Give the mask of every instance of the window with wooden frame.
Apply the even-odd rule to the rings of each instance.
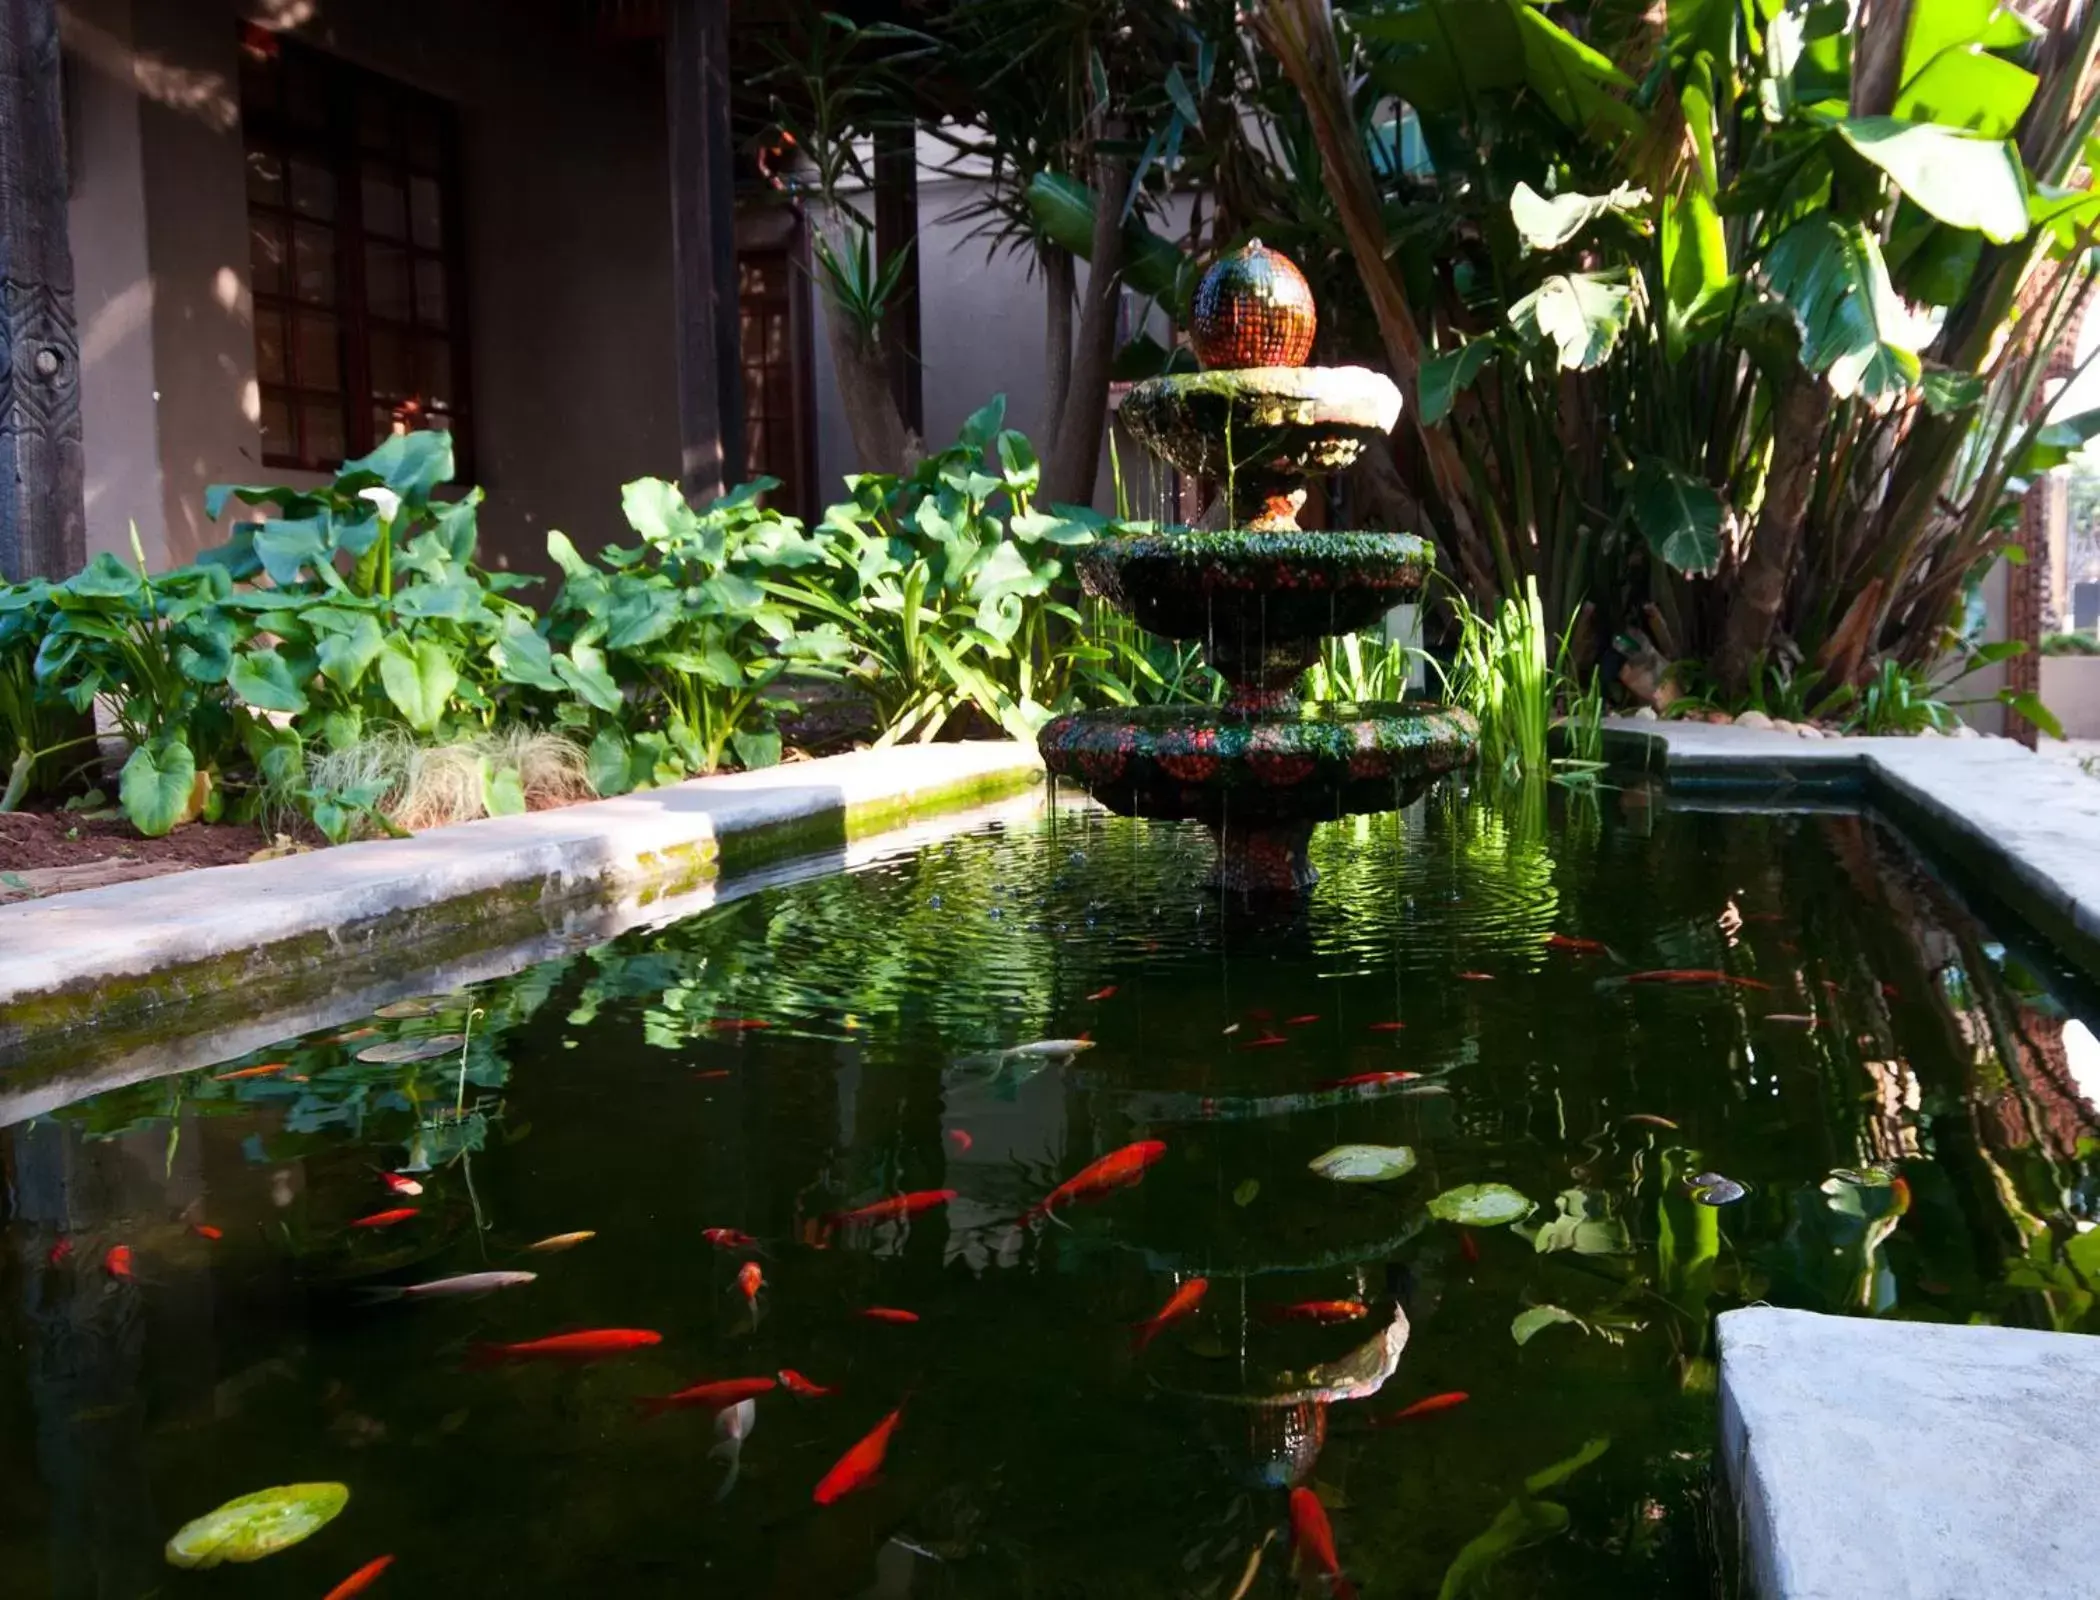
[[[744,404],[744,458],[740,479],[771,476],[782,486],[768,495],[766,502],[777,510],[807,519],[817,514],[810,334],[812,315],[801,218],[789,208],[762,208],[739,216],[737,226],[738,300],[741,336],[741,370]]]
[[[457,117],[448,103],[250,24],[243,29],[241,95],[263,457],[267,465],[327,471],[369,450],[391,433],[426,427],[450,429],[462,479],[472,477]]]

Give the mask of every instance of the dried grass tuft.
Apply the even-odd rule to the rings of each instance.
[[[584,748],[562,734],[515,727],[436,745],[422,743],[403,728],[378,729],[344,749],[312,754],[309,760],[309,782],[317,789],[345,790],[373,784],[382,786],[380,809],[398,826],[414,832],[485,816],[484,775],[515,767],[529,809],[541,809],[593,798]]]

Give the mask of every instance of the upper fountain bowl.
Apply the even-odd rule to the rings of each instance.
[[[1261,367],[1164,375],[1136,384],[1120,406],[1119,416],[1146,447],[1186,473],[1231,486],[1235,521],[1250,527],[1294,527],[1289,510],[1257,511],[1310,474],[1338,471],[1355,461],[1371,442],[1389,433],[1400,417],[1401,395],[1389,378],[1365,368]]]

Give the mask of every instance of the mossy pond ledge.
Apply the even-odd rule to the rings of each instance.
[[[1011,1593],[1016,1560],[1128,1575],[1131,1595],[1171,1594],[1185,1554],[1233,1588],[1298,1477],[1327,1499],[1343,1564],[1364,1594],[1430,1592],[1459,1559],[1529,1595],[1683,1593],[1641,1518],[1672,1528],[1694,1486],[1636,1476],[1636,1453],[1671,1437],[1754,1498],[1743,1550],[1756,1593],[1823,1594],[1819,1528],[1788,1523],[1830,1491],[1786,1482],[1800,1439],[1739,1424],[1774,1412],[1722,1326],[1716,1371],[1685,1350],[1677,1421],[1651,1384],[1622,1389],[1615,1364],[1668,1319],[1561,1288],[1572,1330],[1544,1317],[1538,1273],[1650,1247],[1652,1187],[1693,1140],[1752,1195],[1722,1218],[1722,1274],[1866,1206],[1865,1309],[1885,1339],[1993,1305],[1964,1276],[1950,1193],[2046,1192],[2056,1162],[2059,1201],[2035,1212],[2034,1293],[2084,1327],[2039,1241],[2093,1219],[2091,1082],[2051,1079],[2025,1102],[2038,1142],[1868,1152],[1916,1181],[1887,1233],[1888,1190],[1843,1188],[1829,1215],[1750,1217],[1818,1156],[1793,1078],[1809,1051],[1851,1051],[1906,1126],[1903,1056],[1918,1048],[1927,1123],[1951,1116],[1936,1087],[1934,964],[1883,973],[1892,1018],[1868,1024],[1874,993],[1787,999],[1620,983],[1633,967],[1723,964],[1772,982],[1796,938],[1809,970],[1842,974],[1830,924],[1770,898],[1789,883],[1859,937],[1943,939],[1974,987],[1951,1016],[1990,1017],[2012,968],[2045,974],[2032,1013],[2100,1019],[2100,785],[1996,741],[1792,741],[1742,730],[1621,725],[1608,738],[1631,787],[1606,801],[1609,841],[1644,809],[1707,840],[1795,840],[1786,870],[1672,854],[1684,880],[1742,869],[1742,921],[1722,955],[1633,949],[1650,911],[1631,887],[1539,879],[1524,825],[1436,792],[1413,813],[1327,833],[1324,878],[1291,931],[1240,922],[1197,889],[1199,858],[1176,831],[1063,808],[1047,823],[1032,752],[998,745],[904,752],[880,774],[815,762],[784,774],[819,796],[740,782],[455,830],[443,892],[385,907],[346,882],[357,849],[88,892],[0,912],[0,1134],[10,1150],[9,1297],[98,1319],[173,1296],[222,1301],[216,1423],[189,1416],[181,1373],[36,1396],[102,1428],[152,1501],[142,1550],[238,1494],[316,1478],[354,1485],[350,1509],[305,1547],[257,1566],[258,1593],[315,1592],[399,1540],[402,1576],[558,1594],[579,1571],[505,1564],[502,1512],[423,1535],[410,1492],[456,1450],[575,1457],[578,1504],[538,1506],[634,1594],[664,1592],[700,1558],[811,1594],[857,1593],[884,1533],[848,1509],[810,1510],[810,1483],[909,1390],[889,1478],[863,1501],[955,1595]],[[377,1012],[382,1035],[459,1027],[414,999],[467,992],[485,1007],[458,1094],[491,1104],[490,1049],[513,1054],[508,1119],[431,1121],[406,1154],[382,1153],[382,1099],[343,1125],[248,1072],[355,1074],[358,1045],[329,1039]],[[790,1362],[839,1398],[761,1401],[735,1500],[683,1541],[659,1539],[656,1467],[688,1473],[715,1439],[705,1423],[627,1428],[642,1394]],[[2093,1384],[2100,1341],[2069,1336],[1959,1450],[1963,1479],[2046,1484],[2030,1500],[2087,1527],[2100,1508],[2039,1450],[2046,1408]],[[1621,1101],[1579,1018],[1642,1018],[1695,1055],[1739,1011],[1775,1103],[1769,1113],[1652,1079]],[[1919,1474],[1881,1485],[1835,1558],[1956,1520],[2017,1595],[2052,1593],[2025,1521]],[[465,1345],[625,1321],[664,1329],[671,1361],[461,1376]],[[1900,892],[1868,911],[1804,871],[1797,834],[1865,809],[1893,820],[1945,870],[1889,872],[1895,834],[1839,819],[1826,836],[1877,857]],[[1014,1237],[1010,1218],[1124,1138],[1169,1142],[1146,1182]],[[1139,1479],[1103,1468],[1102,1489],[1140,1507],[1122,1528],[1067,1471],[1084,1453],[1050,1391],[1113,1399]],[[542,1275],[530,1289],[459,1307],[357,1308],[348,1287],[518,1264]],[[1434,1190],[1503,1178],[1542,1205],[1533,1245],[1419,1213]],[[1619,1119],[1556,1203],[1529,1124],[1582,1120],[1601,1105],[1683,1118],[1682,1134]],[[930,1219],[804,1235],[787,1173],[819,1214],[938,1184],[963,1192]],[[1497,1555],[1479,1544],[1517,1485],[1545,1473],[1567,1536]],[[1407,1141],[1423,1164],[1396,1182],[1323,1184],[1306,1162],[1340,1140],[1388,1149]],[[0,1553],[56,1549],[70,1535],[24,1458]],[[432,1191],[403,1230],[352,1230],[386,1166],[415,1170]],[[1948,1383],[1991,1364],[1946,1344],[1999,1331],[1945,1326],[1887,1366]],[[1859,1427],[1891,1461],[1946,1449],[1885,1392]],[[764,1289],[747,1316],[734,1258],[693,1242],[704,1223],[764,1239]],[[962,1412],[992,1396],[1046,1456],[990,1458]],[[1206,1277],[1209,1295],[1138,1356],[1114,1330]],[[1099,1033],[1102,1048],[1043,1066],[965,1047]],[[1019,1158],[1002,1130],[1060,1105],[1067,1149]],[[125,944],[86,935],[145,891],[173,898]],[[1542,1028],[1586,1063],[1549,1090],[1523,1041]],[[1275,1323],[1275,1304],[1350,1305],[1370,1307],[1354,1328]],[[582,1227],[603,1233],[559,1265],[517,1254],[530,1239]],[[989,1348],[1054,1334],[1034,1370],[979,1371]],[[920,1329],[829,1323],[868,1302],[916,1307]],[[1655,881],[1653,919],[1682,910],[1690,885]],[[284,899],[213,889],[266,871]],[[1861,1164],[1848,1132],[1830,1139],[1821,1167]],[[103,1265],[118,1240],[138,1249],[136,1282]],[[895,1010],[853,1010],[854,984],[898,996]],[[692,1140],[690,1180],[673,1179],[665,1141]],[[1200,1510],[1156,1550],[1167,1501]],[[1628,1138],[1656,1145],[1619,1194]],[[1253,1358],[1210,1349],[1235,1318]],[[1783,1372],[1789,1398],[1820,1380],[1797,1359]],[[1538,947],[1550,932],[1626,951]],[[944,1366],[974,1375],[969,1397],[933,1378]],[[1390,1434],[1363,1426],[1434,1399]],[[1565,1413],[1514,1419],[1565,1390]]]

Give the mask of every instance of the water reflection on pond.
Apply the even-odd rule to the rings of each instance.
[[[1879,823],[1856,815],[1687,813],[1640,793],[1483,800],[1446,788],[1406,814],[1330,825],[1314,841],[1321,888],[1295,917],[1231,913],[1201,887],[1211,845],[1202,833],[1081,813],[962,838],[862,872],[766,891],[586,955],[0,1129],[6,1191],[0,1359],[0,1562],[10,1596],[317,1595],[381,1554],[397,1558],[372,1593],[912,1596],[1292,1595],[1286,1489],[1309,1485],[1324,1505],[1343,1571],[1365,1595],[1667,1596],[1702,1592],[1711,1558],[1712,1315],[1749,1299],[1866,1315],[2100,1330],[2100,1137],[2087,996],[2038,952],[2001,945]],[[340,1481],[350,1505],[310,1540],[255,1565],[175,1573],[161,1546],[184,1523],[257,1488]],[[635,1403],[713,1381],[791,1372],[746,1414],[683,1406],[646,1422]],[[1163,1155],[1042,1218],[1029,1210],[1097,1158],[1154,1139]],[[900,1404],[879,1476],[821,1507],[814,1487]],[[494,1270],[537,1273],[496,1293],[380,1303],[370,1292]],[[487,1351],[595,1329],[662,1335],[557,1361]],[[895,1195],[933,1196],[892,1219],[825,1221]],[[1198,1277],[1206,1287],[1145,1340],[1131,1333]],[[466,1035],[425,1060],[399,1042]]]

